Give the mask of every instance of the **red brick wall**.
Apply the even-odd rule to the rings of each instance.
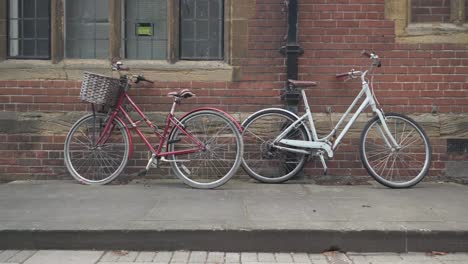
[[[445,44],[395,44],[394,23],[384,19],[384,0],[322,0],[308,1],[302,0],[299,7],[299,42],[305,52],[299,59],[300,79],[320,81],[319,87],[306,90],[313,112],[323,112],[330,105],[335,113],[344,112],[359,90],[359,82],[343,82],[335,79],[334,75],[353,68],[358,69],[369,61],[359,56],[361,50],[375,50],[382,58],[383,66],[375,76],[375,91],[385,111],[412,114],[429,114],[434,108],[440,113],[468,113],[468,52],[465,45]],[[277,50],[283,45],[286,32],[286,23],[283,0],[256,0],[256,16],[249,21],[247,57],[239,59],[241,66],[241,81],[231,82],[158,82],[153,85],[134,89],[131,93],[144,111],[169,111],[171,100],[164,95],[171,90],[181,88],[192,88],[198,97],[186,101],[182,106],[181,111],[204,105],[218,106],[230,112],[251,113],[264,107],[283,106],[279,96],[286,77],[285,59]],[[15,134],[0,134],[0,176],[17,178],[30,177],[43,178],[68,177],[62,163],[62,146],[64,135]],[[87,106],[78,101],[80,83],[72,81],[0,81],[0,111],[38,112],[63,112],[87,110]],[[331,177],[318,177],[322,174],[320,164],[311,162],[305,170],[305,176],[329,182],[362,181],[370,179],[362,167],[357,152],[357,138],[346,138],[336,154],[336,158],[329,163]],[[433,165],[432,176],[443,176],[447,157],[445,140],[432,136],[433,153]],[[129,165],[141,168],[146,164],[144,151],[137,152]],[[436,1],[422,1],[421,3],[449,2],[448,0]]]

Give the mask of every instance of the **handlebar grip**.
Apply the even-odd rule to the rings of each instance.
[[[336,74],[336,78],[346,77],[349,76],[349,73],[343,73],[339,74]]]
[[[361,55],[366,57],[371,58],[371,54],[364,50],[361,52]]]
[[[136,77],[135,83],[139,83],[140,81],[144,81],[150,83],[154,84],[153,83],[155,82],[148,80],[142,76],[140,75],[136,76],[133,77]]]

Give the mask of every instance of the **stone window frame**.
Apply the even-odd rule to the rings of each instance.
[[[450,6],[451,8],[450,19],[451,23],[442,23],[438,22],[430,23],[415,23],[411,22],[411,0],[385,0],[385,18],[395,22],[395,35],[397,43],[412,43],[416,44],[433,43],[445,43],[464,44],[468,43],[468,24],[465,19],[465,0],[451,0]]]
[[[60,79],[80,80],[82,70],[92,70],[109,74],[109,65],[111,61],[121,60],[135,71],[140,71],[155,79],[162,81],[189,81],[193,80],[208,81],[231,81],[239,79],[241,74],[240,62],[246,55],[248,47],[248,20],[255,16],[255,1],[247,0],[224,0],[224,61],[189,61],[179,60],[179,40],[178,36],[179,24],[179,8],[178,1],[167,0],[168,16],[168,46],[166,60],[129,60],[121,58],[122,24],[121,18],[122,14],[122,0],[109,0],[109,57],[105,59],[72,59],[64,58],[64,0],[51,0],[51,9],[50,60],[23,60],[7,59],[6,54],[7,39],[6,24],[7,13],[6,8],[0,8],[0,80]],[[0,7],[6,6],[8,0],[0,0]]]

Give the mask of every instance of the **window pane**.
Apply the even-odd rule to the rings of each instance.
[[[35,18],[35,11],[36,9],[35,4],[36,0],[22,0],[23,2],[23,13],[22,17],[25,18]]]
[[[411,0],[411,14],[412,22],[422,23],[427,22],[449,22],[450,18],[450,1],[448,0],[431,1],[425,0]]]
[[[223,0],[180,0],[180,14],[181,18],[180,39],[181,40],[180,47],[181,59],[212,60],[218,60],[223,59]]]
[[[21,13],[21,0],[9,0],[9,18],[12,19],[17,19],[20,17]]]
[[[50,0],[9,0],[9,8],[8,12],[9,22],[8,32],[9,44],[9,57],[22,58],[48,58],[50,53],[49,49],[50,41]],[[39,39],[41,45],[39,48]]]
[[[49,27],[50,23],[48,20],[38,20],[36,23],[37,32],[36,33],[38,38],[48,38],[50,29]]]
[[[167,0],[126,0],[125,3],[124,33],[125,57],[131,59],[137,59],[158,60],[166,58],[167,32],[166,28],[167,26]]]
[[[71,0],[66,1],[66,57],[71,58],[81,58],[85,59],[96,58],[106,58],[109,56],[108,51],[108,35],[109,30],[108,11],[108,0],[83,0],[79,1]]]
[[[37,42],[37,51],[38,55],[43,56],[47,56],[49,52],[49,41],[39,40]]]
[[[196,19],[200,19],[199,20],[208,18],[208,14],[209,10],[208,0],[197,0],[195,6],[196,6],[195,11],[196,15]]]
[[[24,20],[22,21],[23,37],[26,38],[35,38],[35,30],[36,32],[35,25],[35,21],[33,20]]]
[[[47,18],[49,15],[50,5],[50,1],[48,0],[36,0],[37,10],[37,17],[40,18]]]
[[[68,46],[67,49],[67,56],[70,58],[93,59],[96,58],[104,58],[108,57],[108,40],[102,40],[101,41],[95,40],[82,40],[78,41],[72,40],[67,42]]]
[[[36,41],[32,40],[23,40],[22,43],[22,50],[23,56],[34,56],[36,55],[35,50],[35,45]]]
[[[468,0],[465,0],[465,21],[468,21]]]

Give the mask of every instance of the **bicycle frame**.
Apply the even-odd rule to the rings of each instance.
[[[127,130],[134,129],[135,131],[143,141],[150,151],[158,158],[165,157],[171,155],[177,155],[194,153],[196,152],[205,150],[204,144],[190,134],[190,132],[186,131],[183,125],[174,115],[176,102],[174,102],[170,112],[166,118],[164,130],[161,134],[155,126],[146,116],[130,97],[127,92],[123,92],[118,102],[116,109],[112,111],[102,134],[100,138],[98,139],[97,144],[98,145],[107,139],[113,128],[112,124],[114,119],[118,119],[123,124]],[[168,137],[174,128],[180,129],[197,147],[190,149],[166,152],[162,151],[164,146],[167,146],[168,142]],[[138,126],[143,120],[147,125],[159,139],[159,144],[157,149],[154,148]],[[125,99],[129,103],[132,108],[137,112],[141,119],[141,120],[134,122],[123,106]],[[130,149],[129,160],[132,156],[133,142],[130,135]],[[123,121],[119,114],[123,115],[128,123]],[[195,111],[204,109],[195,109]]]
[[[317,134],[313,118],[307,99],[306,95],[304,90],[301,90],[304,102],[306,113],[294,122],[275,139],[273,143],[281,143],[290,146],[313,149],[321,149],[325,150],[330,158],[333,158],[333,153],[337,148],[343,138],[362,112],[369,106],[371,106],[373,112],[378,115],[382,125],[382,127],[379,126],[379,130],[387,145],[391,148],[398,149],[399,145],[391,134],[385,121],[384,113],[377,107],[376,101],[370,89],[369,84],[365,78],[368,71],[366,71],[361,74],[362,86],[361,90],[349,107],[329,134],[323,138],[319,138]],[[299,125],[305,124],[305,120],[309,120],[312,141],[307,141],[283,139],[288,133]],[[364,100],[332,144],[330,144],[330,139],[335,135],[337,130],[341,127],[347,117],[365,94],[366,98]],[[278,148],[299,153],[310,154],[307,151],[299,149],[293,149],[274,145]]]

